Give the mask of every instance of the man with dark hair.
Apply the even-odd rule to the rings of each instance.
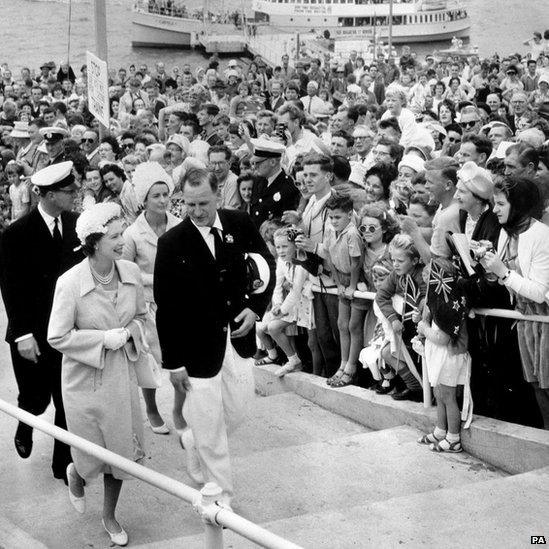
[[[218,106],[212,103],[207,103],[202,105],[197,114],[200,127],[202,131],[201,138],[211,146],[223,144],[217,133],[213,123],[216,116],[219,114],[220,110]]]
[[[471,161],[481,167],[485,167],[486,163],[492,152],[492,143],[489,138],[483,135],[473,134],[467,134],[463,136],[459,151],[456,156],[461,166],[466,162]]]
[[[303,182],[311,196],[303,212],[302,223],[305,229],[305,234],[297,237],[295,245],[317,264],[323,263],[317,252],[329,227],[329,222],[326,208],[326,204],[333,195],[332,188],[334,177],[334,166],[333,161],[328,155],[310,154],[303,159]],[[338,312],[338,296],[321,291],[314,291],[313,304],[315,323],[315,329],[309,331],[309,346],[311,350],[313,363],[313,374],[330,377],[337,371],[340,365],[339,332],[337,324]],[[315,281],[325,288],[335,287],[334,279],[327,272],[319,272]]]
[[[382,120],[378,123],[378,130],[377,134],[380,139],[385,139],[398,144],[400,141],[402,135],[402,131],[399,125],[397,118],[391,117],[386,119]]]
[[[224,145],[216,145],[209,148],[208,153],[208,166],[216,178],[218,186],[218,207],[225,209],[240,209],[241,205],[241,199],[238,191],[237,176],[230,170],[232,153],[228,147]]]
[[[178,225],[159,237],[154,276],[154,295],[157,306],[157,326],[162,354],[162,367],[170,371],[171,382],[180,392],[187,392],[183,413],[189,427],[180,438],[185,448],[189,475],[198,483],[214,482],[224,490],[219,503],[230,507],[233,487],[227,435],[242,421],[248,400],[253,396],[252,362],[248,360],[256,351],[254,324],[263,314],[271,298],[275,276],[274,261],[263,239],[247,214],[239,211],[217,210],[217,180],[210,171],[199,169],[188,170],[181,186],[188,216]],[[269,281],[263,279],[263,292],[253,292],[247,280],[246,253],[259,254],[269,277]]]
[[[332,155],[337,155],[349,158],[352,148],[354,144],[354,138],[346,132],[342,131],[337,131],[332,133],[330,146]]]
[[[72,211],[78,187],[72,174],[73,162],[64,162],[47,167],[32,176],[31,181],[39,190],[40,196],[38,206],[6,228],[0,239],[1,274],[0,285],[8,319],[6,340],[10,345],[12,362],[19,391],[18,402],[20,408],[35,415],[43,414],[52,399],[55,407],[55,425],[63,429],[67,428],[61,393],[61,354],[50,347],[47,341],[47,330],[57,278],[83,258],[81,251],[75,252],[79,244],[75,229],[77,214]],[[52,467],[54,478],[66,480],[66,469],[71,460],[70,447],[56,440],[54,444]],[[25,460],[32,453],[32,428],[19,422],[14,441],[17,452]]]

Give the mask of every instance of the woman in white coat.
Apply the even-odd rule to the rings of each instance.
[[[132,177],[132,181],[137,202],[143,210],[132,225],[127,228],[124,234],[124,245],[123,258],[136,263],[141,270],[148,312],[146,327],[147,339],[153,355],[157,362],[161,364],[161,356],[155,320],[156,307],[153,294],[153,276],[158,238],[182,220],[168,212],[170,197],[174,189],[173,180],[158,162],[148,162],[138,165]],[[146,411],[152,431],[157,434],[168,434],[169,430],[159,413],[155,398],[156,390],[143,388],[142,391],[146,406]],[[175,392],[173,418],[176,430],[182,430],[187,426],[181,413],[185,395]]]
[[[494,211],[502,227],[498,243],[498,249],[496,254],[488,252],[485,257],[486,269],[496,275],[501,283],[507,287],[515,303],[515,309],[526,315],[549,316],[549,228],[535,219],[540,217],[543,204],[536,184],[529,179],[518,176],[506,176],[496,187],[494,197],[495,202]],[[545,428],[549,430],[549,324],[530,320],[517,322],[518,338],[524,376],[526,380],[533,385]]]
[[[57,283],[48,332],[48,343],[63,354],[62,371],[62,393],[69,431],[131,460],[138,461],[144,457],[143,429],[138,390],[134,366],[144,348],[142,334],[146,308],[139,267],[129,261],[121,260],[123,248],[123,224],[120,207],[112,202],[95,205],[82,213],[76,224],[76,231],[87,258],[60,277]],[[72,447],[73,462],[67,468],[69,495],[72,504],[82,514],[85,510],[84,480],[89,481],[100,474],[104,474],[104,488],[103,525],[114,544],[125,545],[129,538],[115,518],[115,510],[123,480],[131,478],[123,472],[104,463],[100,460]]]

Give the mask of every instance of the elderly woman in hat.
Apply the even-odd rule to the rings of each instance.
[[[122,212],[117,204],[104,203],[96,205],[82,213],[76,223],[76,232],[87,258],[62,275],[57,283],[48,330],[48,343],[63,354],[62,373],[62,392],[69,431],[130,460],[139,461],[144,457],[143,428],[135,366],[144,354],[143,324],[146,318],[146,306],[140,271],[134,263],[121,259],[124,245]],[[105,492],[102,517],[103,526],[114,544],[126,545],[129,538],[114,516],[123,480],[132,478],[122,471],[93,456],[73,448],[71,452],[74,462],[67,466],[67,476],[70,502],[80,514],[85,511],[84,483],[103,473]]]
[[[153,274],[156,255],[158,238],[167,231],[178,224],[181,220],[169,212],[170,199],[174,186],[172,179],[160,164],[155,162],[146,162],[137,166],[133,175],[133,183],[137,202],[144,209],[132,225],[128,227],[124,233],[124,245],[123,258],[136,263],[141,270],[148,313],[146,331],[151,351],[157,362],[161,364],[161,356],[155,322],[156,306],[153,295]],[[158,411],[155,399],[155,389],[142,388],[147,415],[152,431],[157,434],[168,434],[169,430]],[[183,429],[186,425],[181,414],[185,395],[176,392],[173,416],[176,429]]]

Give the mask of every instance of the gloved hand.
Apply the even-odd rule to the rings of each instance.
[[[115,328],[117,329],[106,330],[104,336],[104,347],[109,350],[116,350],[122,347],[128,341],[129,337],[129,331],[125,328]]]

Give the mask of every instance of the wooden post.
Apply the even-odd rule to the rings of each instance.
[[[95,34],[96,56],[108,63],[107,56],[108,52],[107,39],[106,6],[106,0],[94,0],[94,10]],[[99,127],[100,140],[108,129],[100,122]]]

